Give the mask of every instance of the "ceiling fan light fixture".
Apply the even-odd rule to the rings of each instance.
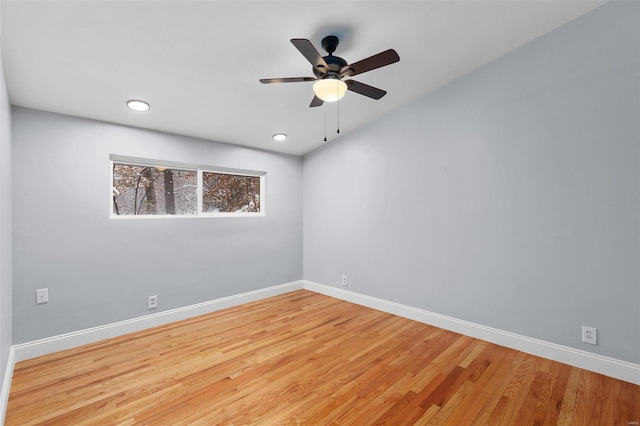
[[[127,106],[131,109],[135,111],[144,112],[149,110],[150,109],[150,105],[146,102],[139,100],[130,100],[128,101],[127,102]]]
[[[340,100],[345,94],[347,90],[347,86],[345,82],[335,78],[327,78],[316,81],[313,86],[314,94],[320,99],[325,102],[334,102]]]

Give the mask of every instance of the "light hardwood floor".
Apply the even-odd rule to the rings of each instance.
[[[614,379],[381,312],[302,290],[211,314],[18,363],[15,368],[5,425],[113,425],[251,424],[368,425],[379,424],[414,425],[635,425],[640,419],[640,387]]]

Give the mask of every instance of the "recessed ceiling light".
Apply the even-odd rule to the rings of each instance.
[[[283,133],[277,133],[273,135],[273,139],[276,141],[283,141],[287,139],[287,135]]]
[[[128,101],[127,102],[127,106],[131,109],[133,110],[142,112],[147,111],[150,109],[150,105],[146,102],[139,100],[130,100]]]

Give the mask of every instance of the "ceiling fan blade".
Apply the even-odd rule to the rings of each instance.
[[[400,60],[399,56],[396,51],[392,49],[389,49],[385,51],[351,64],[347,65],[341,69],[340,76],[353,76],[397,62]]]
[[[385,96],[387,92],[381,89],[353,80],[348,80],[344,82],[347,84],[349,90],[354,92],[368,97],[377,100]]]
[[[276,78],[260,79],[259,81],[264,84],[278,83],[301,82],[314,81],[317,79],[313,77],[292,77],[290,78]]]
[[[322,72],[322,74],[326,74],[329,68],[326,62],[318,52],[311,42],[307,39],[290,39],[291,42],[313,66],[315,68]]]
[[[324,102],[324,101],[319,98],[316,96],[314,96],[309,106],[311,107],[315,107],[322,106]]]

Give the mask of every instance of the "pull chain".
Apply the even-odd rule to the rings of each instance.
[[[326,131],[327,127],[326,112],[325,110],[324,117],[324,131],[325,135],[324,136],[324,142],[327,142]]]
[[[341,133],[340,132],[340,100],[338,100],[337,103],[337,134]]]
[[[337,134],[341,133],[340,132],[340,103],[339,90],[338,85],[336,85],[337,97],[338,97],[337,106]]]

